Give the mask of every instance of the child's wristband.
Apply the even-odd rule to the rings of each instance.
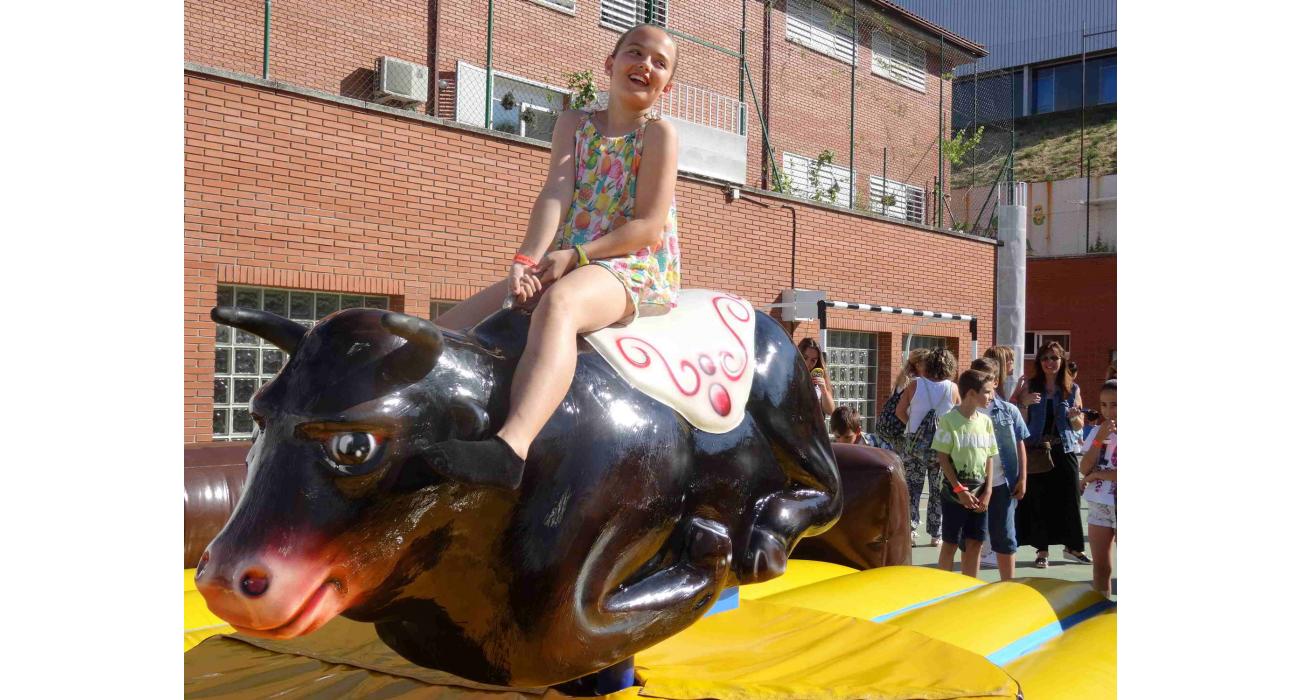
[[[580,267],[588,265],[590,261],[582,245],[578,244],[573,246],[578,256],[578,262],[577,266]]]
[[[522,253],[516,253],[513,259],[513,263],[518,263],[534,269],[536,267],[540,264],[530,257]]]
[[[969,491],[968,487],[963,484],[958,483],[956,486],[952,487],[953,494],[958,494]]]

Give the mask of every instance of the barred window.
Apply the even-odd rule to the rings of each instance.
[[[600,24],[619,31],[625,31],[639,24],[646,23],[663,27],[667,27],[668,0],[600,0]]]
[[[853,63],[856,39],[851,14],[814,0],[788,0],[786,6],[787,17],[786,28],[787,39],[847,63]]]
[[[872,72],[905,86],[921,92],[926,92],[926,52],[924,48],[888,31],[877,29],[872,31]]]
[[[920,349],[932,349],[936,348],[943,349],[949,348],[946,337],[921,335],[909,335],[907,342],[907,350],[909,351]]]
[[[533,0],[533,2],[544,6],[548,6],[567,11],[571,13],[576,9],[576,0]]]
[[[458,304],[460,302],[449,300],[431,300],[430,307],[429,317],[431,321],[436,321],[438,317]]]
[[[878,336],[874,333],[850,331],[828,330],[826,346],[826,365],[831,381],[836,404],[856,408],[861,415],[863,432],[874,432],[876,416],[876,391],[878,367]]]
[[[783,167],[786,175],[790,178],[791,194],[802,197],[846,207],[851,206],[852,194],[848,168],[829,163],[819,164],[818,160],[787,152],[783,156]]]
[[[869,198],[870,210],[878,214],[915,223],[922,223],[925,219],[925,194],[922,188],[876,176],[869,176]]]
[[[253,421],[249,409],[249,402],[257,389],[275,376],[288,359],[285,353],[266,341],[251,333],[218,324],[216,330],[214,383],[213,392],[213,440],[233,440],[250,438],[253,431]],[[361,307],[387,309],[390,304],[387,297],[230,285],[219,285],[217,295],[217,305],[264,310],[291,319],[308,328],[327,315],[341,309]]]

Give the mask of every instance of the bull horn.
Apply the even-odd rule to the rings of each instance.
[[[212,309],[210,316],[215,322],[246,331],[266,340],[290,355],[294,353],[306,330],[302,325],[288,319],[266,311],[225,306],[219,306]]]
[[[391,367],[404,378],[413,381],[423,378],[435,364],[443,349],[443,336],[437,326],[428,320],[396,312],[387,312],[381,318],[381,324],[392,333],[407,340],[407,344],[395,352],[389,362]]]

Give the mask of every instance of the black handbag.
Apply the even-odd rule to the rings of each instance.
[[[1055,467],[1051,454],[1051,442],[1048,440],[1043,440],[1037,445],[1028,447],[1027,452],[1027,463],[1026,468],[1028,474],[1042,474],[1050,471]]]

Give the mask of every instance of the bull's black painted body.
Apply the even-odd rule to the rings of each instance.
[[[409,660],[478,681],[529,686],[559,683],[616,663],[690,625],[726,586],[778,576],[798,538],[827,529],[840,513],[839,476],[807,371],[787,333],[767,315],[757,315],[753,388],[742,424],[725,435],[696,430],[670,408],[635,390],[582,341],[571,390],[532,446],[519,489],[496,488],[439,472],[427,456],[432,445],[449,438],[472,439],[493,435],[506,413],[513,369],[527,335],[527,315],[501,311],[466,333],[438,333],[428,322],[383,311],[354,309],[333,314],[305,335],[270,315],[218,309],[213,316],[261,335],[292,352],[288,364],[251,402],[261,429],[250,452],[248,486],[232,517],[205,554],[196,581],[213,609],[246,633],[284,637],[310,632],[337,613],[375,624],[382,639]],[[330,450],[370,444],[353,455]]]

